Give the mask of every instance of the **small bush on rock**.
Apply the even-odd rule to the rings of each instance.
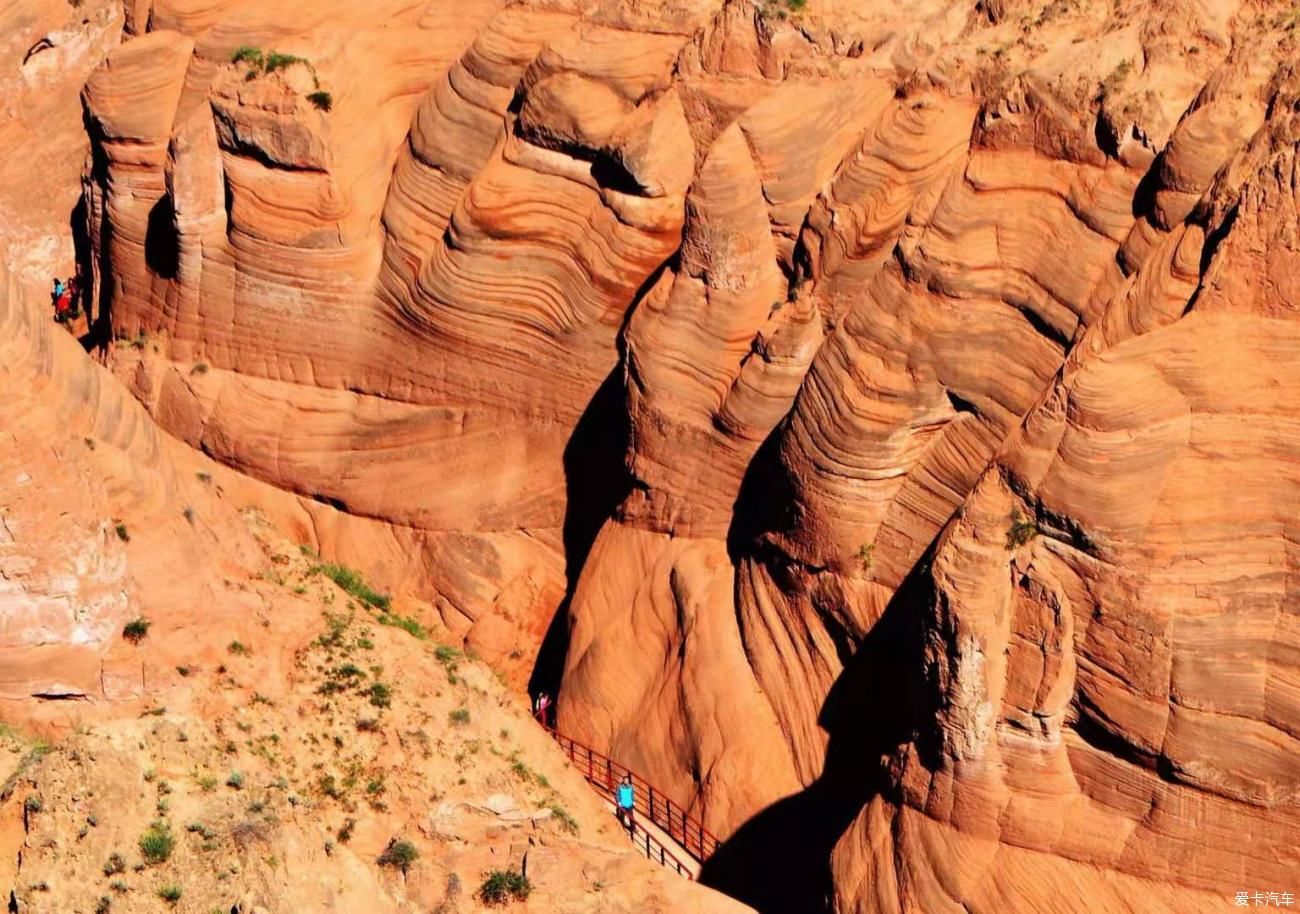
[[[379,857],[377,862],[381,865],[399,869],[403,874],[407,873],[410,867],[419,857],[418,849],[409,841],[393,839]]]
[[[495,870],[490,873],[479,889],[479,896],[486,905],[503,905],[512,899],[521,901],[528,898],[532,890],[532,885],[526,876],[512,869]]]

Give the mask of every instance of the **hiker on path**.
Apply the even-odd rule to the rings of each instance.
[[[552,705],[550,697],[546,692],[541,692],[537,698],[536,707],[536,716],[543,726],[548,727],[552,726],[550,712]]]
[[[72,306],[75,294],[75,280],[70,280],[66,283],[57,277],[54,281],[53,296],[56,321],[61,323],[72,317]]]
[[[617,788],[616,797],[617,814],[620,822],[627,828],[630,834],[635,834],[634,814],[635,810],[635,801],[634,788],[629,775],[625,775]]]

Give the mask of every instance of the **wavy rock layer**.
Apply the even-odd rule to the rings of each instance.
[[[261,3],[159,1],[125,16],[127,37],[89,78],[82,94],[94,149],[84,177],[98,327],[112,365],[168,435],[226,465],[235,485],[297,536],[434,605],[446,626],[521,682],[563,654],[561,726],[648,773],[730,839],[704,876],[765,911],[1076,911],[1218,911],[1236,891],[1285,889],[1300,823],[1300,632],[1293,603],[1296,428],[1289,419],[1300,269],[1294,22],[1236,3],[851,3],[811,0],[805,12],[738,1],[420,5],[324,1],[292,16]],[[241,44],[305,58],[262,69],[231,57]]]

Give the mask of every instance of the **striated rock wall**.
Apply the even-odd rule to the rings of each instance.
[[[764,911],[1215,911],[1241,890],[1288,890],[1300,813],[1300,627],[1293,603],[1293,319],[1300,296],[1294,15],[1278,4],[1181,2],[807,3],[698,2],[370,4],[325,0],[293,15],[257,3],[157,1],[125,10],[126,34],[81,92],[93,150],[83,174],[98,345],[179,454],[197,449],[231,470],[228,484],[297,537],[434,606],[446,628],[513,677],[559,688],[561,727],[649,775],[730,839],[704,877]],[[231,58],[241,45],[303,57],[269,72]]]

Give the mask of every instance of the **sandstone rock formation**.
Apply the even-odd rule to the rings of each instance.
[[[93,670],[128,654],[111,635],[142,606],[180,632],[205,625],[171,606],[209,599],[265,567],[232,506],[254,506],[292,539],[364,571],[412,612],[522,685],[559,686],[561,727],[644,773],[729,839],[703,877],[763,911],[1214,911],[1240,891],[1288,891],[1300,864],[1300,628],[1293,594],[1296,432],[1290,419],[1300,271],[1296,15],[1281,3],[1179,0],[927,0],[914,4],[727,0],[378,4],[325,0],[295,11],[244,1],[85,2],[84,22],[43,0],[23,0],[11,57],[47,32],[61,40],[22,63],[0,97],[15,111],[50,110],[68,137],[40,182],[9,161],[0,167],[0,234],[14,268],[1,309],[5,426],[29,431],[6,449],[5,510],[40,535],[6,544],[5,697],[65,692],[127,702],[149,683],[93,687]],[[88,344],[107,372],[37,317],[42,269],[71,265],[73,224],[86,232],[77,254],[95,284]],[[2,135],[37,151],[39,132],[19,118]],[[88,139],[65,126],[79,90]],[[154,539],[113,541],[114,517]]]

